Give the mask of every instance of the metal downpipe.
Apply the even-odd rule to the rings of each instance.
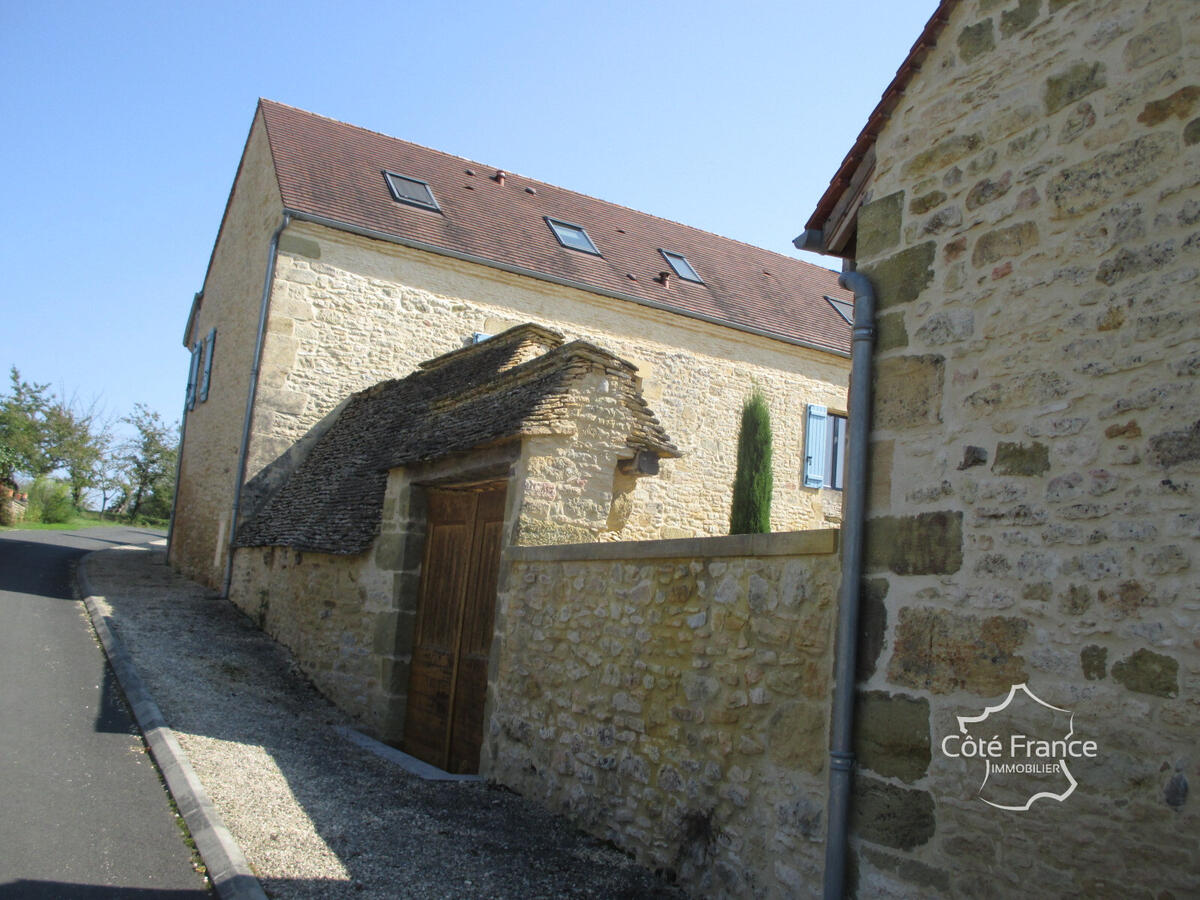
[[[838,284],[855,295],[848,416],[848,449],[841,542],[843,557],[835,655],[835,683],[831,719],[830,781],[827,811],[827,833],[823,897],[827,900],[841,900],[844,894],[850,791],[854,766],[853,738],[858,622],[868,470],[868,445],[871,417],[871,389],[875,302],[874,289],[865,275],[857,272],[843,272]]]
[[[281,234],[291,221],[291,213],[285,210],[280,224],[273,233],[270,243],[261,299],[254,353],[237,467],[234,496],[230,518],[222,596],[227,598],[230,591],[237,526],[241,505],[243,484],[245,477],[251,426],[261,364],[267,318],[276,264],[278,245]]]

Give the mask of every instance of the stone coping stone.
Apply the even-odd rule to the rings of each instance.
[[[604,560],[625,561],[648,559],[692,559],[697,558],[826,555],[837,553],[840,529],[820,529],[806,531],[657,540],[511,547],[506,552],[508,560],[530,562]]]

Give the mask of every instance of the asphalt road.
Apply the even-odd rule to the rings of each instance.
[[[0,898],[40,898],[101,900],[211,897],[197,874],[152,760],[146,752],[101,649],[94,639],[83,605],[74,596],[74,568],[79,558],[92,550],[161,538],[160,534],[135,528],[110,527],[67,532],[17,531],[0,533]]]

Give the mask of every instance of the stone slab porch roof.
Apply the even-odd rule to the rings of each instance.
[[[334,224],[383,235],[554,280],[842,354],[849,352],[850,328],[823,298],[827,295],[850,301],[853,296],[837,286],[837,274],[828,269],[511,173],[501,181],[494,177],[498,169],[263,99],[259,101],[284,207]],[[428,182],[441,212],[395,201],[385,181],[384,170]],[[584,227],[601,256],[561,247],[544,217]],[[655,279],[670,267],[659,249],[684,255],[704,281],[703,285],[672,276],[666,286]]]
[[[642,398],[634,366],[600,348],[582,341],[564,343],[561,334],[538,326],[522,324],[495,337],[426,362],[419,371],[403,379],[384,381],[352,396],[331,427],[258,514],[239,528],[237,546],[279,546],[337,554],[365,552],[378,533],[389,469],[538,434],[569,433],[578,397],[572,395],[572,384],[586,373],[602,370],[617,387],[633,423],[626,439],[630,456],[644,450],[666,458],[680,455]]]

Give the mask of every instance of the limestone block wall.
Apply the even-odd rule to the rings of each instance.
[[[1200,891],[1200,811],[1193,793],[1200,777],[1200,338],[1200,5],[1186,1],[963,0],[877,140],[876,167],[859,220],[858,263],[875,283],[880,303],[858,736],[854,883],[860,896],[957,896],[1043,894],[1186,896]],[[981,801],[982,760],[947,757],[941,742],[1021,682],[1053,706],[1074,711],[1074,732],[1097,743],[1098,756],[1070,761],[1078,788],[1063,802],[1045,798],[1023,813],[996,809]]]
[[[633,428],[632,414],[622,401],[617,380],[622,375],[595,367],[579,381],[572,392],[569,432],[528,437],[523,441],[521,457],[514,470],[512,491],[520,502],[510,540],[515,544],[536,545],[618,540],[628,533],[629,497],[636,489],[638,480],[655,481],[658,475],[638,479],[618,473],[618,460],[631,454],[625,438]]]
[[[391,605],[391,584],[393,573],[382,571],[375,565],[374,553],[345,556],[270,547],[237,549],[229,598],[265,632],[291,650],[306,676],[326,697],[376,731],[383,721],[380,699],[385,684],[374,637],[385,619],[396,617]]]
[[[697,896],[794,897],[819,892],[823,842],[835,595],[839,577],[835,531],[510,549],[504,561],[481,772],[541,802],[636,855],[645,864],[674,872]]]
[[[236,552],[229,598],[267,633],[291,650],[301,668],[323,694],[384,740],[398,741],[402,734],[424,533],[422,494],[413,490],[410,474],[399,468],[390,473],[378,537],[368,552],[344,555],[295,550],[284,547],[241,547]]]
[[[844,412],[849,360],[644,307],[304,223],[295,223],[283,235],[269,321],[259,405],[254,421],[249,474],[251,478],[303,438],[350,393],[383,379],[409,374],[421,361],[462,346],[475,332],[495,333],[522,322],[534,322],[601,346],[638,365],[647,400],[685,456],[664,464],[660,478],[640,480],[631,493],[623,538],[673,537],[726,533],[741,402],[757,382],[771,403],[775,436],[775,529],[820,527],[840,516],[840,493],[802,487],[804,403],[819,403]]]
[[[216,589],[223,581],[237,466],[270,236],[282,219],[282,204],[273,174],[267,141],[260,119],[256,118],[247,143],[244,159],[213,252],[210,270],[186,341],[189,346],[203,339],[214,326],[217,330],[208,399],[187,413],[175,517],[170,548],[170,561],[188,576]],[[186,361],[178,374],[182,405],[187,372]]]

